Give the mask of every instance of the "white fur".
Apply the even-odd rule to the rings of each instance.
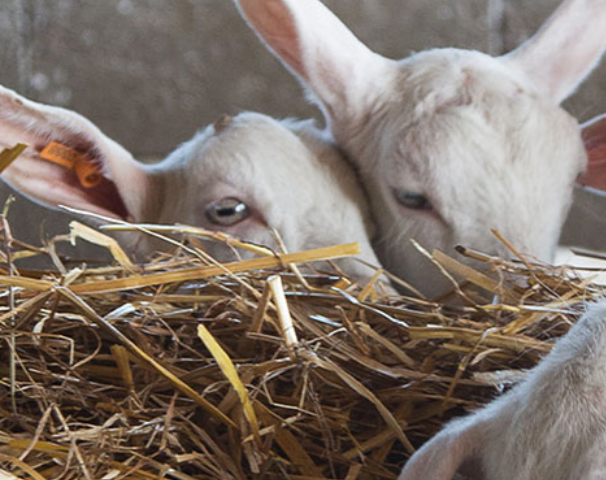
[[[158,164],[145,165],[138,162],[122,147],[108,138],[86,119],[71,111],[32,102],[7,89],[0,87],[0,147],[9,147],[18,142],[28,143],[30,148],[1,175],[9,184],[40,203],[53,207],[61,204],[118,218],[129,218],[137,222],[184,223],[223,231],[252,242],[277,248],[271,229],[277,229],[289,252],[357,241],[362,251],[360,258],[374,265],[379,265],[369,242],[372,231],[365,197],[353,172],[328,136],[314,128],[313,122],[278,121],[261,114],[243,113],[224,123],[219,132],[211,125]],[[90,190],[82,187],[73,174],[66,169],[41,159],[38,153],[51,139],[83,151],[103,168],[106,179],[99,188]],[[250,217],[232,226],[219,226],[211,222],[205,213],[206,205],[225,197],[234,197],[247,204],[251,212]],[[352,259],[345,259],[337,262],[353,279],[366,283],[375,272]],[[224,261],[233,258],[233,250],[216,243],[208,243],[209,252]],[[150,252],[159,246],[145,237],[135,239],[137,251]]]
[[[476,51],[445,49],[421,52],[401,61],[388,60],[367,49],[319,0],[237,0],[241,12],[263,40],[307,88],[324,113],[330,130],[359,170],[378,223],[379,237],[376,247],[379,258],[391,270],[429,294],[437,294],[444,288],[436,271],[415,251],[408,239],[412,237],[429,249],[437,248],[453,254],[453,245],[461,244],[491,253],[508,254],[489,230],[495,228],[525,254],[552,261],[560,230],[571,202],[574,180],[586,168],[586,158],[577,122],[558,106],[594,67],[606,45],[606,0],[567,0],[535,37],[505,57],[495,58]],[[393,191],[423,194],[431,201],[432,210],[411,209],[399,203]]]
[[[450,423],[411,458],[398,480],[450,480],[457,472],[471,475],[474,480],[594,480],[606,478],[606,360],[606,299],[590,307],[576,326],[558,342],[552,351],[527,377],[523,382],[491,404],[467,417]]]
[[[261,114],[247,112],[237,116],[218,134],[213,126],[208,127],[169,156],[161,166],[164,184],[165,197],[172,200],[163,202],[154,220],[160,223],[178,222],[223,231],[241,238],[278,249],[270,228],[276,229],[289,250],[296,251],[355,241],[359,242],[362,252],[360,258],[374,265],[379,265],[369,240],[373,232],[365,197],[354,174],[330,139],[316,129],[312,121],[276,120]],[[204,207],[217,199],[235,197],[247,204],[251,211],[250,218],[232,227],[219,228],[211,223],[204,213]],[[369,281],[373,271],[350,259],[337,262],[347,273],[361,282]],[[207,245],[210,253],[221,259],[227,258],[229,250],[213,241]]]

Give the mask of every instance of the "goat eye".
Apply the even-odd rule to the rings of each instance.
[[[395,196],[398,202],[402,205],[407,208],[418,210],[428,210],[432,209],[432,205],[426,196],[420,194],[404,191],[395,191]]]
[[[236,198],[230,197],[226,197],[209,204],[205,207],[205,215],[209,221],[216,225],[225,226],[232,226],[244,220],[250,216],[250,209],[245,203]]]

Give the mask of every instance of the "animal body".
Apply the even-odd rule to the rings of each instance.
[[[379,236],[375,245],[379,259],[388,268],[429,295],[443,292],[446,282],[408,240],[413,238],[430,250],[436,248],[453,254],[456,243],[494,254],[507,255],[506,249],[489,231],[493,227],[524,253],[545,261],[552,261],[560,232],[570,206],[575,179],[586,169],[587,159],[577,121],[559,106],[596,65],[606,45],[606,34],[600,26],[606,22],[606,0],[566,0],[537,34],[511,53],[495,58],[480,52],[450,48],[423,51],[397,62],[370,51],[318,0],[236,0],[241,12],[258,35],[305,87],[323,111],[329,129],[355,165],[369,194],[371,209],[378,223]]]
[[[523,382],[491,404],[467,417],[453,421],[418,451],[405,466],[399,480],[451,480],[457,472],[468,475],[475,480],[597,480],[606,478],[606,366],[606,299],[589,307],[581,319],[528,376]]]
[[[30,101],[10,90],[0,87],[0,147],[11,147],[19,141],[30,145],[21,156],[3,172],[2,178],[19,191],[38,202],[51,207],[62,205],[89,211],[117,219],[170,224],[179,222],[226,232],[249,241],[277,248],[272,229],[277,230],[288,250],[294,251],[355,241],[360,243],[362,260],[378,265],[369,240],[372,230],[364,195],[353,172],[328,136],[315,129],[310,121],[276,120],[264,115],[248,112],[206,128],[159,163],[148,165],[136,161],[128,151],[106,136],[91,122],[74,112]],[[372,277],[374,271],[351,259],[344,259],[338,262],[347,275],[363,283]],[[208,249],[220,260],[229,260],[233,252],[222,245],[210,242]],[[159,246],[146,238],[130,238],[135,249],[148,253]],[[88,162],[86,168],[93,168],[91,186],[79,176],[80,161]],[[70,169],[67,160],[76,163]]]

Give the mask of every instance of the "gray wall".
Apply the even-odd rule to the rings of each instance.
[[[278,116],[313,116],[317,111],[304,101],[299,85],[261,45],[239,17],[230,0],[0,0],[0,83],[36,100],[74,109],[89,118],[141,159],[162,157],[204,125],[223,114],[252,109]],[[379,52],[398,59],[414,51],[430,47],[451,46],[479,49],[496,55],[511,49],[535,30],[555,7],[560,0],[326,0],[327,5],[339,15],[359,37]],[[65,231],[67,225],[22,198],[13,210],[13,227],[20,238],[35,239],[43,232]],[[606,66],[602,66],[566,106],[582,121],[606,110],[606,96],[600,94],[606,86]],[[8,190],[3,184],[0,190],[0,201],[6,197]]]

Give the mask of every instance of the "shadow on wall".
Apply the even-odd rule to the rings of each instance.
[[[7,0],[0,4],[0,83],[32,99],[73,109],[91,119],[107,134],[133,152],[137,158],[161,158],[203,126],[221,115],[250,109],[281,117],[287,116],[308,117],[317,115],[316,109],[305,102],[299,85],[259,43],[240,18],[232,2],[224,0],[104,0],[63,0],[52,2],[41,0]],[[432,0],[325,0],[327,4],[372,48],[392,58],[401,58],[411,51],[432,47],[454,46],[498,53],[514,46],[535,30],[560,1],[556,0]],[[11,212],[13,229],[18,238],[37,243],[39,238],[67,232],[68,216],[48,212],[20,197]],[[606,85],[597,73],[568,106],[583,120],[606,110],[606,95],[600,95]],[[1,185],[0,202],[4,201],[10,189]]]

